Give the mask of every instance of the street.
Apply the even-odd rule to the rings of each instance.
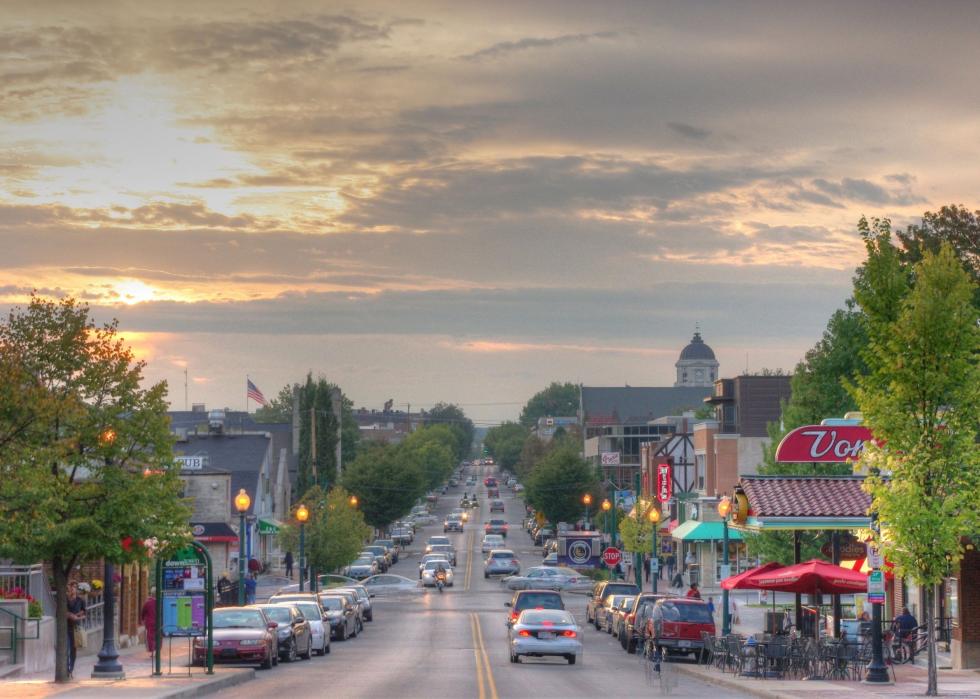
[[[440,595],[435,589],[411,597],[396,599],[374,598],[375,618],[356,639],[333,643],[332,654],[258,672],[255,680],[216,695],[231,697],[269,697],[288,689],[291,696],[320,696],[327,688],[331,696],[358,697],[476,697],[483,699],[502,697],[594,697],[613,691],[618,695],[643,696],[659,693],[659,684],[647,682],[640,658],[624,653],[611,636],[584,625],[586,596],[564,593],[565,603],[582,627],[584,651],[578,665],[568,666],[563,659],[525,659],[518,666],[508,662],[504,604],[512,596],[497,579],[484,580],[480,546],[484,521],[488,518],[486,489],[478,485],[481,507],[473,512],[464,532],[449,535],[458,551],[455,585]],[[461,485],[442,496],[435,511],[439,523],[419,529],[413,544],[389,571],[415,580],[420,551],[429,534],[442,534],[442,518],[455,506],[466,487]],[[523,503],[505,488],[501,490],[510,527],[508,544],[519,556],[523,568],[540,564],[541,556],[522,527]],[[720,692],[718,688],[676,672],[679,683],[671,696],[702,697]],[[727,697],[740,695],[724,690]]]

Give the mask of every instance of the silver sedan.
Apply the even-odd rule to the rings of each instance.
[[[579,590],[586,591],[592,588],[592,580],[570,568],[546,566],[531,567],[521,575],[517,575],[506,577],[502,581],[507,588],[512,590],[535,589],[568,590]]]
[[[422,573],[422,585],[426,587],[436,586],[436,581],[435,577],[437,568],[441,565],[446,573],[446,586],[453,587],[454,570],[444,561],[433,560],[426,563]]]
[[[570,665],[575,664],[582,651],[579,628],[576,624],[571,613],[565,610],[544,610],[530,609],[522,612],[517,620],[508,630],[509,657],[512,663],[519,663],[522,656],[541,657],[551,656],[564,657]]]

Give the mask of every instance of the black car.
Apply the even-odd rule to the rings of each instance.
[[[593,587],[592,593],[587,603],[586,612],[586,622],[594,625],[597,630],[600,628],[596,616],[596,609],[604,604],[606,598],[612,595],[637,595],[641,592],[635,584],[621,582],[605,581],[601,581],[596,583]]]
[[[515,593],[511,601],[505,603],[505,606],[510,608],[507,622],[508,626],[514,623],[525,609],[565,609],[562,597],[559,592],[550,590],[520,590]]]
[[[621,646],[629,653],[634,653],[637,647],[642,647],[646,640],[647,621],[651,618],[653,609],[657,601],[669,597],[665,594],[641,593],[634,598],[632,607],[625,616],[623,626],[618,637]]]
[[[331,637],[336,640],[344,641],[349,638],[356,637],[358,625],[356,608],[346,597],[338,595],[320,594],[321,606],[326,610],[324,621],[329,621]]]
[[[287,602],[278,604],[254,605],[264,611],[267,617],[278,625],[275,630],[277,637],[279,658],[287,662],[295,662],[299,656],[308,660],[312,657],[313,647],[312,633],[309,622],[304,618],[299,608]]]

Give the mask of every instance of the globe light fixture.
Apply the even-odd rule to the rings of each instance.
[[[300,504],[296,511],[296,518],[300,523],[304,523],[308,521],[309,517],[309,511],[304,504]]]
[[[731,512],[732,504],[731,498],[725,496],[718,502],[717,509],[718,513],[722,519],[727,519],[727,518]]]
[[[234,502],[236,509],[239,513],[245,513],[249,509],[251,502],[250,497],[244,488],[242,488],[234,499]]]
[[[359,501],[356,495],[351,495],[349,499],[349,503],[351,507],[357,507],[359,503]]]
[[[611,502],[607,499],[604,499],[601,504],[601,508],[604,512],[608,512],[610,511],[612,506]]]

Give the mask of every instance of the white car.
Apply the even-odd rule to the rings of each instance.
[[[502,548],[506,545],[503,536],[496,534],[488,534],[483,537],[482,550],[483,553],[488,553],[493,550]]]
[[[412,594],[421,592],[421,587],[420,583],[399,575],[389,574],[381,574],[365,579],[362,584],[371,594],[379,597],[403,594]]]
[[[535,657],[556,656],[565,658],[570,665],[575,664],[582,651],[581,632],[570,612],[565,610],[535,609],[525,609],[508,629],[508,641],[510,661],[519,664],[521,656],[531,656]]]
[[[291,601],[290,603],[299,608],[305,618],[310,624],[313,648],[320,656],[330,653],[330,633],[329,628],[325,628],[323,618],[324,613],[318,602],[308,601]]]
[[[431,553],[429,554],[425,554],[421,560],[419,566],[419,576],[421,580],[426,564],[430,561],[443,561],[447,566],[451,564],[448,555],[444,553]]]
[[[435,577],[436,571],[441,565],[446,573],[446,586],[452,587],[454,575],[452,567],[446,561],[433,560],[426,563],[422,571],[422,583],[424,587],[436,586],[436,581]]]

